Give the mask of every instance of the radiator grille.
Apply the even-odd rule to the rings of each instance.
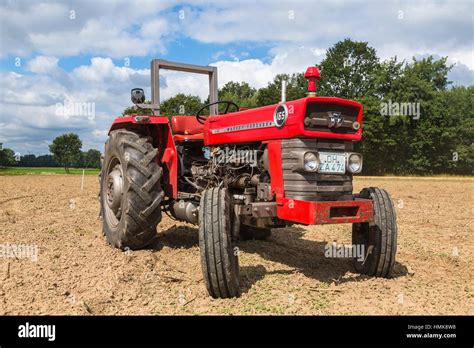
[[[359,109],[355,107],[345,105],[341,105],[333,103],[310,103],[307,107],[305,115],[305,128],[306,130],[336,133],[354,134],[357,130],[352,127],[357,118]],[[343,121],[339,128],[331,127],[333,128],[328,128],[329,119],[332,113],[338,113],[343,117]]]
[[[294,169],[297,163],[297,159],[293,152],[305,150],[322,150],[334,152],[339,152],[352,151],[353,147],[352,142],[337,140],[320,140],[312,138],[297,138],[293,139],[285,139],[281,141],[282,151],[282,164],[285,194],[285,197],[309,201],[340,200],[347,200],[352,199],[352,174],[348,173],[344,174],[325,174],[296,172]]]

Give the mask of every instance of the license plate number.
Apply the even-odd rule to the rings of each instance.
[[[334,153],[328,153],[320,152],[319,154],[320,164],[318,172],[321,173],[329,173],[344,174],[346,170],[345,169],[345,155]]]

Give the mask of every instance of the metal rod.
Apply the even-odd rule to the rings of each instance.
[[[286,80],[282,80],[281,95],[281,103],[287,102],[286,101]]]

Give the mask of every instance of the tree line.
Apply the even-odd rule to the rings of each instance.
[[[49,147],[51,154],[37,156],[32,154],[16,157],[13,149],[5,148],[0,149],[0,166],[40,167],[64,167],[66,172],[69,172],[69,168],[73,167],[80,168],[100,168],[100,162],[101,152],[95,149],[91,149],[87,151],[81,151],[82,146],[82,142],[77,134],[73,133],[61,135],[55,138]]]

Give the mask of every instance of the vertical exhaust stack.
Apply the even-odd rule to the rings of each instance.
[[[286,80],[282,80],[281,93],[281,99],[280,103],[285,103],[286,101],[286,82],[287,84]]]

